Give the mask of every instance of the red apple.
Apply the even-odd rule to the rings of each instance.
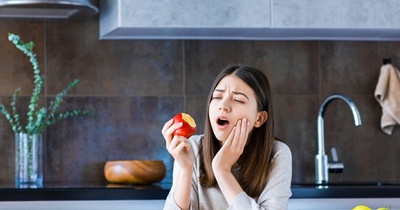
[[[191,137],[196,131],[196,125],[195,121],[189,114],[183,113],[179,113],[172,118],[175,124],[176,123],[182,122],[183,124],[181,128],[176,129],[173,135],[177,135],[186,137],[187,138]]]

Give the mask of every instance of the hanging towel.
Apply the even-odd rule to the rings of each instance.
[[[400,71],[395,67],[391,64],[384,64],[380,70],[380,74],[374,95],[376,100],[379,102],[382,108],[381,127],[382,131],[390,136],[392,134],[394,126],[400,124]]]

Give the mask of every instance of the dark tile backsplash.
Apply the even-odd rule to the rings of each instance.
[[[337,92],[349,95],[356,103],[360,111],[363,125],[355,128],[350,108],[342,101],[334,101],[329,105],[325,114],[325,128],[326,150],[330,156],[330,147],[334,146],[345,166],[343,173],[330,175],[331,181],[400,181],[399,157],[400,145],[400,128],[396,127],[392,136],[386,135],[380,129],[381,108],[373,96],[383,58],[391,57],[394,64],[400,65],[400,43],[392,42],[308,41],[253,41],[159,40],[99,40],[98,17],[86,21],[75,22],[0,20],[0,102],[8,105],[15,88],[21,87],[19,107],[25,110],[33,87],[33,72],[27,58],[8,41],[7,34],[11,32],[20,35],[22,40],[35,42],[35,48],[42,72],[46,79],[42,102],[47,103],[74,79],[80,79],[80,84],[71,90],[59,110],[77,108],[93,110],[93,116],[74,118],[62,121],[48,128],[45,135],[45,182],[104,182],[103,167],[106,160],[127,159],[161,159],[167,164],[168,173],[163,182],[171,182],[172,159],[165,148],[165,143],[160,132],[163,124],[175,114],[184,111],[194,116],[198,125],[198,134],[203,133],[207,93],[214,78],[223,67],[232,64],[248,64],[262,69],[270,79],[273,95],[276,134],[288,144],[293,154],[293,182],[314,182],[314,160],[317,144],[317,115],[322,101],[331,94]],[[14,181],[14,136],[8,123],[2,114],[0,118],[0,143],[1,161],[0,182]]]

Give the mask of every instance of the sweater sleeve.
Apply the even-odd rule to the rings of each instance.
[[[176,203],[174,197],[175,182],[177,181],[176,178],[180,169],[179,165],[176,163],[174,163],[173,176],[173,183],[169,193],[166,199],[166,201],[164,205],[164,210],[180,210],[180,208]],[[190,209],[193,210],[197,210],[199,205],[198,194],[196,187],[197,188],[193,181],[192,180],[191,189],[191,202]],[[192,179],[194,178],[193,176]]]
[[[232,204],[230,205],[229,210],[236,210],[247,209],[251,210],[264,209],[284,210],[287,209],[289,199],[292,194],[290,189],[292,174],[292,159],[291,152],[288,146],[281,142],[276,141],[275,146],[275,153],[273,161],[273,168],[269,177],[267,184],[258,199],[254,199],[249,196],[244,192],[239,193],[235,198]]]
[[[179,168],[178,164],[174,162],[173,171],[173,181],[172,186],[168,195],[166,199],[166,201],[164,205],[164,210],[180,210],[179,206],[176,204],[173,193],[174,191],[176,180],[177,175],[179,170]]]
[[[177,179],[180,169],[179,165],[175,160],[174,163],[173,168],[172,185],[170,191],[166,199],[166,201],[164,205],[164,210],[180,210],[180,208],[176,203],[174,197],[174,193],[176,182],[178,181]],[[197,176],[199,176],[198,169],[199,159],[195,158],[194,172],[192,176],[191,191],[191,203],[190,208],[191,210],[195,210],[199,209],[199,198],[197,186],[197,180],[198,180]],[[196,158],[198,156],[198,148],[197,143],[198,145],[199,139],[203,136],[199,135],[201,136],[192,136],[190,140],[188,141],[192,144],[191,145]]]

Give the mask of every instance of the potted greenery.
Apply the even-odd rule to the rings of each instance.
[[[11,104],[11,113],[7,111],[4,105],[0,103],[0,112],[5,115],[6,118],[9,122],[15,135],[16,143],[16,183],[40,183],[43,181],[42,168],[42,142],[43,134],[46,128],[60,120],[69,118],[75,116],[80,116],[89,115],[91,112],[84,110],[74,110],[57,113],[55,113],[64,97],[70,89],[77,85],[79,81],[77,80],[72,81],[65,89],[56,95],[55,99],[51,101],[48,107],[38,108],[38,102],[43,86],[44,80],[40,73],[38,62],[36,58],[36,54],[33,52],[34,44],[32,41],[28,43],[23,42],[18,35],[10,33],[7,38],[21,51],[30,58],[34,73],[34,82],[35,86],[33,90],[28,108],[27,117],[25,127],[21,123],[21,118],[16,106],[17,100],[17,96],[19,92],[19,88],[16,89],[12,97]]]

